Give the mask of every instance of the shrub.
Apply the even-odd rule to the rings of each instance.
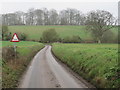
[[[8,31],[8,26],[2,25],[2,40],[5,40],[5,38],[9,30]]]
[[[20,40],[24,41],[27,40],[27,34],[19,32],[17,32],[17,34]]]
[[[71,42],[76,43],[80,43],[82,41],[80,37],[78,36],[74,36],[71,38]]]
[[[62,40],[62,42],[67,43],[71,42],[70,41],[70,37],[68,36],[66,37]]]
[[[47,30],[42,33],[42,37],[40,38],[40,42],[49,43],[53,42],[57,42],[59,39],[59,37],[56,31],[54,30],[56,29],[49,29]]]
[[[15,59],[15,54],[18,55],[18,52],[15,53],[14,47],[5,47],[3,48],[2,49],[2,56],[4,60],[11,60]],[[17,57],[17,56],[16,55],[16,57]]]
[[[67,43],[78,43],[82,42],[82,39],[78,36],[74,36],[70,37],[69,36],[65,37],[62,41],[62,42]]]
[[[107,31],[103,34],[102,41],[101,39],[102,43],[114,43],[115,42],[115,38],[112,38],[116,36],[115,35],[112,31]]]
[[[120,41],[118,40],[120,40],[118,35],[117,34],[114,40],[114,43],[120,43]]]
[[[10,40],[12,37],[12,33],[10,32],[6,35],[5,40]]]
[[[2,28],[2,40],[10,40],[12,38],[11,33],[12,32],[9,32],[8,26],[3,25]]]

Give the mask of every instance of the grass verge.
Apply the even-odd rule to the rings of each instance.
[[[20,78],[28,65],[34,56],[38,51],[44,47],[44,45],[40,43],[34,42],[20,42],[18,43],[17,44],[17,57],[16,59],[12,58],[9,57],[8,60],[7,60],[3,58],[2,61],[2,87],[5,88],[14,88],[18,86],[18,83]],[[10,43],[11,42],[3,42],[3,47],[5,51],[7,47],[8,48],[9,48],[8,45],[10,45],[12,47]],[[3,54],[5,54],[4,52]]]
[[[120,76],[118,76],[118,74],[120,71],[120,69],[118,65],[118,45],[116,44],[53,44],[53,46],[52,50],[55,56],[62,61],[62,62],[66,64],[74,71],[87,80],[98,88],[119,88],[120,82]]]

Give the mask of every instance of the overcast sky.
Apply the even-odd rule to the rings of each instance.
[[[97,9],[101,10],[105,10],[111,12],[116,18],[118,15],[118,0],[91,0],[91,2],[90,2],[86,0],[69,0],[69,3],[68,0],[64,1],[66,0],[49,0],[49,3],[48,0],[42,0],[44,1],[38,0],[40,1],[36,0],[28,0],[30,1],[26,0],[27,1],[25,2],[24,2],[25,0],[10,0],[12,1],[6,0],[2,0],[1,5],[2,9],[1,7],[0,13],[11,13],[17,11],[22,11],[27,12],[28,9],[31,8],[39,9],[44,7],[48,9],[48,10],[53,9],[55,9],[59,11],[63,9],[70,8],[74,8],[79,10],[83,12],[84,13],[86,13],[92,10],[97,10]]]

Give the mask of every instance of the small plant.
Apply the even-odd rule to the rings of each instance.
[[[120,85],[120,68],[117,64],[116,66],[110,68],[108,73],[105,74],[105,78],[111,82],[112,83],[111,87],[112,85],[114,89],[114,87],[119,87],[120,89],[119,83]]]
[[[18,52],[15,52],[14,47],[6,47],[2,49],[2,56],[5,61],[6,59],[6,61],[15,59],[15,54],[18,55]],[[17,55],[16,57],[18,57]]]
[[[19,32],[17,32],[17,34],[20,40],[22,41],[26,41],[27,37],[27,34]]]

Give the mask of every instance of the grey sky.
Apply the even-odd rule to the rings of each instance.
[[[74,8],[79,10],[83,12],[84,13],[86,13],[92,10],[97,10],[97,9],[101,10],[105,10],[111,12],[116,18],[118,15],[118,3],[116,2],[36,2],[32,1],[34,2],[3,2],[2,5],[2,9],[0,13],[11,13],[17,11],[21,11],[28,12],[26,11],[30,8],[35,8],[35,9],[39,8],[39,9],[44,7],[48,9],[55,9],[59,11],[63,9],[70,8]]]

